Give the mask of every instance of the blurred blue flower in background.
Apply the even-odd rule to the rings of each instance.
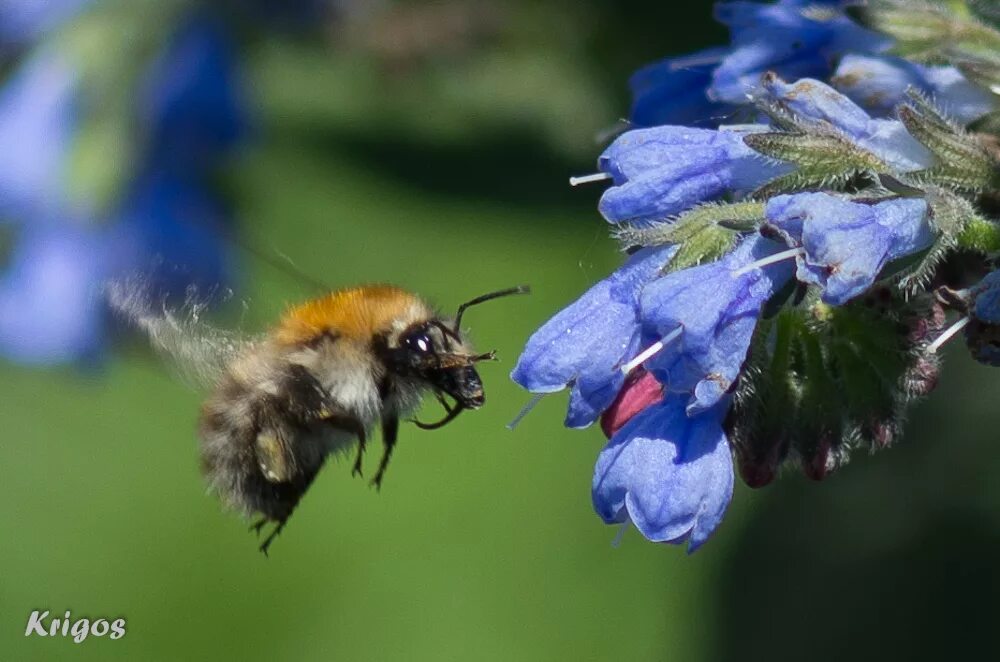
[[[963,124],[967,124],[1000,106],[996,95],[968,81],[955,66],[927,66],[898,57],[854,55],[850,54],[841,60],[831,80],[833,86],[876,116],[889,116],[897,106],[907,100],[908,90],[912,88],[927,95],[950,117]]]
[[[892,39],[853,23],[842,11],[843,2],[808,2],[800,0],[782,0],[776,3],[735,1],[716,3],[715,17],[731,30],[731,46],[707,49],[694,54],[666,59],[637,70],[630,82],[634,102],[630,118],[634,125],[642,127],[660,124],[693,124],[699,126],[713,126],[737,119],[738,109],[748,104],[747,94],[756,87],[762,74],[772,72],[786,79],[824,78],[830,74],[836,61],[846,53],[882,53],[892,45]]]
[[[645,127],[669,124],[681,124],[712,127],[730,118],[738,106],[714,101],[707,96],[706,90],[711,82],[712,72],[728,51],[723,48],[710,48],[690,55],[668,58],[648,65],[636,71],[629,80],[633,101],[629,119],[635,127]]]
[[[71,190],[74,175],[71,156],[86,128],[83,99],[89,90],[85,74],[73,67],[71,56],[44,42],[24,61],[0,92],[0,216],[9,227],[13,241],[6,272],[0,279],[0,305],[4,313],[0,329],[0,353],[16,360],[37,363],[90,359],[99,356],[106,335],[102,288],[107,279],[136,274],[146,279],[152,296],[180,296],[192,285],[207,293],[231,280],[226,241],[230,215],[216,188],[215,177],[220,165],[248,135],[247,103],[239,72],[238,55],[223,22],[198,11],[175,26],[163,26],[170,38],[154,61],[141,67],[139,77],[124,82],[136,89],[131,114],[138,128],[124,180],[116,186],[117,196],[105,204]]]
[[[37,215],[45,215],[65,202],[67,158],[78,122],[76,98],[78,83],[76,72],[66,59],[57,53],[43,52],[23,65],[0,91],[0,219],[0,223],[26,222]]]
[[[46,32],[72,17],[93,0],[0,0],[0,54],[9,47],[24,45],[40,37]]]
[[[137,107],[138,124],[144,132],[146,168],[174,170],[178,173],[208,175],[219,166],[220,159],[228,155],[248,134],[247,102],[239,71],[238,54],[223,24],[210,16],[198,15],[181,24],[165,50],[151,65],[140,85],[141,95]]]
[[[732,48],[713,73],[712,83],[707,92],[708,97],[731,103],[745,103],[747,92],[755,87],[763,73],[774,72],[785,78],[824,78],[831,72],[833,63],[842,55],[849,52],[876,53],[884,51],[892,45],[891,39],[860,26],[851,20],[833,3],[826,5],[783,0],[775,4],[736,1],[716,4],[715,18],[731,29]]]

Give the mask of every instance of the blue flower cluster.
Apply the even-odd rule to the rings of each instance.
[[[136,130],[115,140],[134,145],[130,159],[118,151],[94,155],[100,163],[118,158],[125,173],[107,201],[75,185],[81,176],[78,157],[93,134],[95,112],[115,102],[97,98],[92,73],[80,65],[66,41],[42,39],[54,29],[72,31],[68,18],[86,16],[87,1],[49,3],[10,2],[0,3],[0,43],[20,47],[18,65],[0,92],[0,227],[12,240],[5,272],[0,277],[0,353],[12,359],[32,363],[90,360],[100,355],[106,336],[101,287],[109,278],[138,273],[149,279],[153,293],[183,293],[188,285],[211,288],[229,279],[224,235],[230,223],[229,214],[212,182],[220,164],[247,135],[247,113],[235,50],[225,26],[205,13],[195,12],[168,29],[164,45],[155,59],[140,66],[138,76],[126,81],[130,101],[120,131],[132,125]]]
[[[701,546],[721,522],[734,490],[734,454],[744,479],[753,487],[768,483],[782,462],[798,463],[811,477],[822,478],[856,446],[882,447],[892,439],[907,401],[931,390],[937,373],[936,349],[963,325],[981,360],[1000,363],[1000,281],[995,272],[974,287],[952,291],[967,315],[943,333],[943,307],[928,289],[941,284],[937,270],[960,246],[988,254],[1000,250],[998,223],[983,210],[982,195],[998,188],[999,160],[991,142],[962,128],[1000,109],[997,91],[965,77],[958,65],[917,62],[886,54],[907,44],[849,19],[842,2],[779,1],[773,4],[737,1],[718,4],[715,16],[732,30],[732,45],[658,62],[633,75],[632,129],[616,138],[598,159],[598,172],[572,183],[609,180],[598,207],[630,255],[626,263],[534,332],[511,374],[514,381],[535,394],[571,388],[566,426],[584,427],[599,420],[610,441],[598,458],[591,488],[595,510],[606,523],[632,523],[648,540]],[[985,21],[976,24],[1000,45],[1000,33]],[[723,124],[740,113],[750,123]]]

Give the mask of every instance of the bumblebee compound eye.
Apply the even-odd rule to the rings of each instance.
[[[411,351],[418,353],[430,353],[433,349],[433,345],[429,336],[425,332],[410,334],[402,339],[402,346]]]

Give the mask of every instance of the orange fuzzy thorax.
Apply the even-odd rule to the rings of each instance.
[[[392,285],[369,285],[336,291],[293,308],[284,315],[274,335],[279,343],[290,344],[303,343],[328,333],[340,337],[366,341],[376,333],[387,330],[399,322],[409,323],[421,317],[430,317],[430,312],[425,303],[413,294]]]

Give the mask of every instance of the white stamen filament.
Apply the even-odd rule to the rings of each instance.
[[[507,430],[513,430],[521,421],[541,400],[546,394],[542,393],[534,394],[527,404],[524,406],[511,422],[506,425]]]
[[[678,327],[639,354],[620,368],[621,372],[626,375],[630,373],[637,367],[660,352],[670,343],[680,336],[683,331],[683,325]]]
[[[576,186],[582,184],[611,179],[611,174],[601,172],[583,176],[573,176],[568,179],[571,186]]]
[[[725,56],[724,52],[710,55],[704,54],[699,54],[681,58],[677,58],[670,63],[670,70],[675,71],[691,67],[721,63]]]
[[[959,320],[947,329],[939,336],[926,348],[929,353],[936,353],[938,349],[959,332],[968,324],[971,318],[967,316]]]
[[[780,252],[750,263],[738,269],[732,271],[731,274],[734,278],[741,276],[754,270],[760,268],[785,260],[794,258],[805,254],[805,249],[801,247],[797,247]]]
[[[612,542],[612,547],[617,548],[619,547],[622,541],[623,537],[625,533],[628,529],[631,523],[631,519],[626,519],[626,521],[620,525],[619,529],[615,537]]]

